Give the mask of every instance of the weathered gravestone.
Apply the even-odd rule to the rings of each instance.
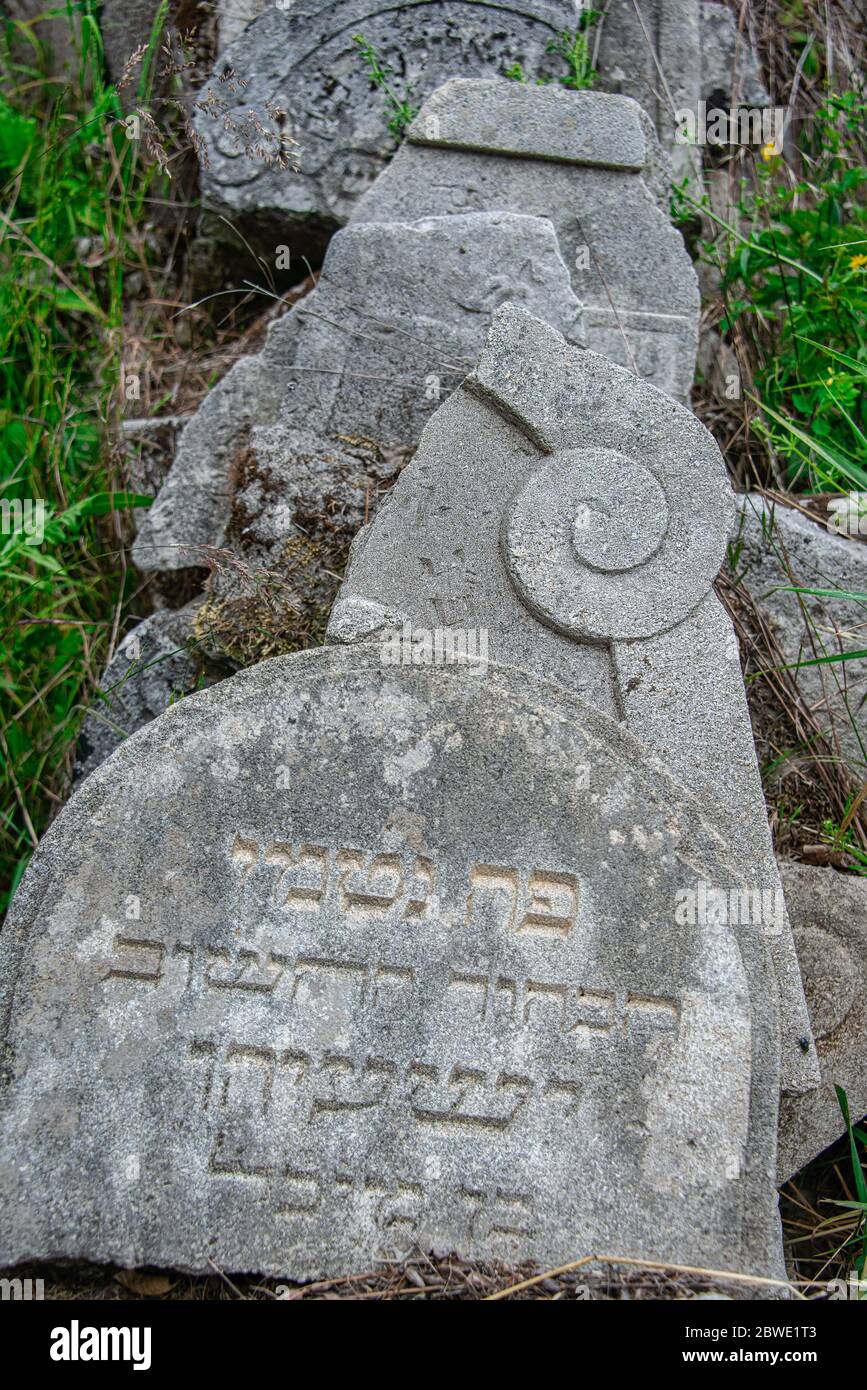
[[[170,475],[142,525],[132,553],[138,568],[174,570],[196,565],[199,547],[222,545],[230,519],[240,462],[251,448],[271,506],[281,505],[291,527],[293,488],[315,471],[327,487],[345,466],[359,468],[342,446],[364,436],[383,449],[413,447],[440,397],[458,384],[479,354],[492,312],[506,299],[515,298],[557,325],[573,343],[585,342],[580,304],[573,291],[549,220],[510,213],[469,213],[459,216],[351,226],[333,238],[316,290],[273,325],[262,353],[242,359],[210,393],[184,431]]]
[[[781,1183],[843,1134],[845,1126],[835,1089],[839,1085],[846,1091],[852,1122],[857,1122],[867,1111],[867,1032],[864,1027],[863,1004],[867,982],[867,882],[861,877],[780,859],[779,869],[793,928],[821,1070],[821,1087],[807,1095],[784,1098],[781,1110],[778,1174]]]
[[[132,738],[88,779],[49,832],[21,887],[1,943],[6,1073],[0,1161],[0,1263],[62,1257],[207,1270],[213,1266],[301,1277],[354,1272],[418,1246],[476,1257],[559,1262],[597,1249],[775,1274],[782,1272],[774,1192],[780,1030],[772,967],[761,931],[677,922],[677,894],[699,877],[729,892],[745,889],[734,855],[697,804],[623,727],[559,689],[514,670],[383,668],[377,648],[324,650],[266,663],[180,703]]]
[[[761,925],[777,967],[782,1023],[782,1077],[786,1090],[814,1087],[818,1076],[798,967],[777,874],[732,626],[712,588],[735,515],[724,463],[711,435],[689,412],[650,385],[593,352],[573,350],[553,329],[509,305],[495,315],[485,352],[471,376],[438,412],[372,525],[360,533],[328,630],[332,641],[360,642],[402,629],[484,629],[491,660],[537,673],[587,698],[634,733],[707,806],[756,894],[765,894]]]
[[[769,104],[747,28],[739,31],[737,14],[726,4],[707,0],[642,0],[640,6],[632,0],[612,0],[600,22],[597,44],[597,60],[602,86],[632,96],[651,116],[664,149],[671,154],[679,177],[690,168],[700,174],[701,156],[690,165],[690,147],[676,141],[677,112],[689,111],[698,119],[700,103],[711,109],[762,108]]]
[[[288,243],[299,253],[320,257],[332,231],[350,217],[355,201],[369,187],[393,152],[385,97],[373,88],[353,37],[360,31],[393,70],[392,84],[417,107],[440,82],[452,77],[501,77],[517,62],[533,81],[540,76],[555,84],[564,73],[562,60],[546,51],[558,34],[576,29],[577,13],[574,3],[489,4],[479,0],[409,3],[394,9],[366,7],[353,0],[327,6],[314,0],[276,7],[256,2],[227,17],[221,32],[232,38],[215,64],[212,86],[225,99],[230,89],[219,81],[228,68],[248,83],[227,115],[199,113],[198,122],[209,160],[202,172],[204,213],[201,232],[217,247],[228,246],[235,259],[245,251],[226,223],[237,227],[248,244],[272,263],[276,246]],[[664,148],[676,158],[679,173],[688,161],[688,147],[674,143],[678,109],[758,107],[769,104],[749,36],[727,4],[693,0],[612,0],[589,35],[600,87],[634,97],[652,117]],[[263,167],[239,137],[252,115],[270,125],[265,113],[270,102],[286,110],[285,129],[300,145],[300,173]]]
[[[397,558],[381,548],[384,528],[412,557],[416,541],[397,519],[417,516],[419,545],[445,526],[444,562],[459,574],[469,477],[483,481],[472,520],[492,572],[476,575],[477,603],[507,664],[385,665],[377,640],[267,662],[180,703],[131,738],[85,781],[36,852],[0,941],[5,1075],[0,1163],[0,1263],[62,1257],[313,1276],[354,1271],[416,1247],[551,1264],[599,1249],[775,1275],[783,1272],[774,1194],[778,1101],[793,1000],[779,985],[767,923],[732,909],[756,900],[755,864],[703,787],[685,789],[686,743],[669,732],[669,748],[647,718],[615,718],[569,691],[576,660],[563,622],[592,636],[591,659],[634,646],[643,681],[661,683],[665,651],[652,536],[670,573],[669,616],[679,627],[697,589],[699,636],[708,636],[707,586],[720,559],[729,502],[703,429],[672,401],[593,353],[575,351],[529,315],[501,309],[479,368],[429,424],[417,461],[360,550],[362,560],[380,548],[390,586]],[[576,457],[604,480],[619,526],[577,528]],[[549,626],[516,603],[509,623],[495,600],[504,562],[487,548],[502,526],[519,584],[539,611],[557,606]],[[563,529],[589,563],[583,603],[564,591]],[[355,622],[378,601],[349,594],[338,622]],[[446,591],[429,571],[432,590],[419,610],[431,622]],[[420,593],[409,565],[402,603],[411,612]],[[494,453],[513,502],[503,516]],[[550,525],[541,527],[534,495],[540,487]],[[674,484],[691,493],[692,527]],[[585,487],[590,513],[604,503]]]
[[[226,664],[221,665],[202,650],[202,644],[194,641],[195,617],[201,604],[193,602],[178,610],[160,609],[139,623],[122,640],[102,676],[98,698],[93,703],[83,723],[76,747],[74,778],[76,783],[92,772],[130,734],[159,715],[174,701],[233,672]]]
[[[518,85],[504,80],[453,79],[437,90],[425,103],[396,156],[356,208],[352,223],[399,220],[427,215],[502,210],[544,216],[552,222],[577,297],[583,303],[588,345],[680,399],[687,399],[694,378],[700,297],[695,272],[679,232],[670,224],[666,194],[661,208],[656,200],[658,152],[654,133],[634,100],[603,93]]]
[[[683,241],[658,207],[644,178],[651,176],[653,138],[633,101],[610,95],[530,88],[507,82],[453,81],[432,96],[410,132],[410,141],[361,205],[351,226],[333,240],[316,291],[273,326],[263,352],[240,362],[210,394],[183,434],[172,473],[142,527],[133,555],[140,569],[179,569],[196,563],[196,548],[224,544],[241,460],[252,445],[265,491],[291,513],[293,478],[317,470],[325,484],[352,465],[340,443],[366,436],[382,447],[412,448],[441,395],[454,388],[478,353],[491,312],[506,299],[526,304],[577,343],[585,341],[680,397],[686,397],[693,377],[699,290]]]
[[[273,264],[275,248],[286,243],[299,253],[320,259],[332,232],[347,220],[358,197],[369,187],[395,149],[388,127],[389,111],[384,94],[374,88],[353,36],[360,34],[379,51],[381,61],[394,70],[390,83],[417,105],[443,80],[456,75],[498,76],[520,61],[531,73],[550,76],[564,71],[562,61],[547,53],[547,46],[561,32],[575,26],[572,0],[535,0],[531,3],[487,3],[483,0],[412,0],[397,7],[340,0],[336,3],[309,0],[286,11],[274,8],[261,15],[219,56],[211,84],[225,100],[230,88],[219,85],[221,75],[229,68],[247,83],[228,116],[200,114],[197,124],[209,158],[202,172],[203,234],[220,245],[231,235],[223,218],[243,232],[244,239]],[[286,111],[283,129],[299,143],[299,172],[264,167],[255,156],[246,154],[238,130],[248,128],[250,114],[269,125],[265,113],[269,103]],[[231,242],[235,257],[244,249],[236,238]]]

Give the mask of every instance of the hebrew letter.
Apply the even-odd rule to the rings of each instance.
[[[287,1165],[281,1175],[286,1185],[286,1197],[277,1208],[277,1214],[282,1216],[307,1213],[315,1211],[321,1203],[321,1188],[319,1178],[315,1172],[298,1170]]]
[[[563,1028],[568,992],[568,987],[562,984],[541,982],[529,980],[526,983],[526,994],[524,1008],[524,1022],[536,1021],[541,1015],[543,1028],[546,1021],[552,1021],[558,1031]]]
[[[554,936],[566,936],[574,924],[578,902],[577,880],[573,875],[549,873],[536,870],[530,875],[528,886],[527,907],[518,928],[518,932],[529,932],[546,934]]]
[[[511,929],[514,922],[518,891],[518,871],[513,868],[481,864],[476,864],[471,868],[469,876],[470,890],[467,901],[466,918],[467,925],[475,920],[477,910],[482,910],[486,901],[494,903],[498,912],[505,915],[505,930]]]
[[[236,1043],[230,1045],[227,1050],[221,1098],[221,1108],[228,1108],[230,1095],[231,1067],[243,1068],[245,1072],[250,1067],[263,1069],[259,1079],[261,1090],[259,1094],[259,1106],[262,1116],[266,1115],[271,1101],[276,1063],[276,1054],[273,1048]],[[250,1094],[245,1085],[244,1095]]]
[[[162,942],[146,939],[137,939],[116,934],[114,938],[114,947],[129,950],[142,952],[145,956],[149,953],[156,958],[150,960],[134,957],[124,965],[111,968],[104,977],[105,981],[114,978],[120,978],[133,980],[150,985],[159,983],[162,977],[163,963],[166,947]]]
[[[419,856],[415,862],[415,870],[407,891],[407,900],[403,915],[406,920],[420,920],[426,915],[435,886],[435,874],[433,862],[427,858]]]
[[[384,965],[379,965],[373,972],[373,999],[375,1004],[395,999],[397,994],[402,990],[411,991],[414,977],[412,969],[405,967],[391,967]],[[408,1000],[404,996],[404,1004]]]
[[[367,870],[363,870],[356,858],[347,862],[355,864],[352,868],[347,867],[342,879],[344,910],[357,914],[381,913],[393,907],[400,895],[403,883],[403,869],[400,855],[391,853],[380,853],[373,857]]]
[[[663,1032],[677,1031],[679,1022],[679,1009],[676,1001],[665,997],[635,995],[630,993],[626,996],[625,1009],[625,1023],[630,1032],[637,1028]]]
[[[452,971],[447,989],[463,992],[471,996],[477,994],[477,1016],[480,1021],[484,1021],[487,1015],[488,1005],[489,981],[487,976],[480,974],[461,973]]]
[[[238,962],[230,964],[222,972],[218,966],[211,966],[206,973],[206,983],[215,989],[273,993],[283,974],[288,961],[286,957],[270,953],[264,967],[260,961],[259,953],[255,950],[243,949],[238,952]],[[209,953],[213,956],[219,956],[231,962],[229,951],[209,947]]]
[[[401,1243],[395,1250],[402,1252],[409,1250],[416,1242],[425,1192],[420,1184],[397,1181],[395,1192],[386,1196],[377,1204],[374,1220],[384,1239],[391,1238]]]
[[[188,1046],[188,1057],[195,1062],[205,1061],[205,1081],[202,1103],[204,1111],[209,1108],[212,1091],[217,1051],[217,1046],[212,1042],[200,1040],[191,1040]]]
[[[386,1100],[397,1072],[397,1064],[379,1059],[368,1059],[359,1070],[352,1059],[341,1057],[328,1057],[323,1061],[321,1070],[325,1077],[325,1094],[314,1098],[313,1111],[341,1111],[367,1109],[377,1106]]]
[[[303,844],[298,848],[297,858],[293,858],[291,845],[275,843],[266,850],[265,861],[280,864],[282,871],[275,885],[273,897],[278,906],[306,910],[316,910],[324,898],[328,888],[329,870],[329,853],[326,847],[307,844]]]
[[[575,991],[574,1020],[565,1031],[575,1036],[580,1040],[588,1040],[593,1037],[605,1036],[610,1033],[614,1020],[614,995],[606,993],[598,993],[581,989]]]

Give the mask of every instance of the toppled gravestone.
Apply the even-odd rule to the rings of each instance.
[[[390,113],[382,93],[373,88],[353,37],[360,31],[393,70],[391,85],[417,109],[439,83],[451,77],[501,77],[517,63],[530,77],[557,83],[564,72],[562,62],[547,51],[552,39],[577,27],[576,6],[563,0],[509,6],[451,1],[403,4],[399,9],[371,9],[351,0],[336,4],[308,3],[275,7],[257,1],[223,9],[221,51],[211,80],[217,84],[227,68],[248,82],[228,116],[200,113],[197,123],[209,157],[202,173],[204,215],[201,231],[211,250],[199,259],[199,274],[244,255],[244,243],[226,224],[231,223],[255,251],[273,264],[275,247],[289,243],[297,254],[320,259],[332,231],[348,219],[355,203],[382,170],[395,147],[386,127]],[[589,35],[600,87],[635,98],[652,118],[664,148],[676,159],[678,175],[686,170],[690,149],[675,142],[677,110],[760,108],[769,105],[748,31],[738,29],[738,15],[726,4],[700,0],[612,0]],[[300,145],[300,173],[262,167],[254,153],[245,153],[239,131],[247,130],[251,115],[269,125],[265,112],[270,103],[286,111],[284,128]]]
[[[76,746],[74,777],[76,783],[91,773],[130,734],[165,711],[172,702],[231,674],[231,668],[217,664],[195,639],[195,616],[201,604],[194,602],[178,610],[160,609],[139,623],[125,636],[103,674],[99,691],[84,720]]]
[[[687,400],[694,377],[700,304],[696,275],[680,234],[656,200],[656,139],[633,100],[602,93],[520,85],[502,80],[454,79],[444,84],[424,104],[397,155],[356,207],[352,224],[448,213],[503,210],[547,217],[552,223],[577,296],[583,305],[588,347],[609,357],[682,400]]]
[[[724,463],[712,437],[690,413],[655,388],[593,352],[574,350],[550,327],[508,304],[497,312],[480,364],[431,421],[413,458],[371,524],[360,533],[327,631],[334,642],[389,641],[393,632],[436,629],[483,630],[490,660],[538,673],[585,698],[631,731],[683,784],[695,789],[755,892],[768,895],[762,930],[778,971],[783,1087],[797,1092],[815,1086],[818,1074],[798,967],[777,873],[732,625],[713,590],[735,515]]]
[[[691,169],[700,175],[701,159],[691,164],[690,146],[676,142],[677,112],[688,111],[698,117],[700,106],[728,111],[740,107],[760,109],[769,105],[769,98],[762,81],[748,29],[738,30],[738,15],[727,4],[709,0],[643,0],[639,6],[632,0],[612,0],[600,21],[597,48],[597,65],[603,87],[634,97],[653,120],[663,149],[671,155],[678,178]]]
[[[846,1090],[853,1123],[867,1112],[867,1034],[864,1027],[863,1004],[867,982],[867,883],[863,878],[780,859],[779,870],[792,923],[821,1070],[821,1088],[804,1096],[785,1097],[780,1112],[779,1179],[781,1183],[842,1135],[845,1127],[835,1090],[837,1084]]]
[[[411,450],[442,395],[456,387],[478,355],[493,311],[506,299],[517,299],[555,323],[575,344],[585,341],[582,314],[549,220],[512,213],[467,213],[462,215],[350,226],[333,239],[316,290],[271,326],[263,352],[240,360],[210,393],[183,432],[174,464],[136,539],[132,555],[139,569],[177,570],[198,564],[202,546],[222,546],[226,539],[239,480],[246,491],[245,526],[255,511],[270,512],[271,534],[262,538],[263,562],[274,562],[274,549],[293,536],[296,497],[303,492],[307,512],[339,486],[358,478],[356,526],[364,519],[364,471],[352,448],[366,439],[378,461],[373,471],[394,469],[393,450]],[[258,479],[259,501],[249,488]]]
[[[411,449],[439,398],[459,382],[477,355],[491,312],[507,299],[526,304],[577,342],[586,341],[682,398],[688,393],[694,365],[698,310],[697,281],[680,237],[661,212],[644,180],[652,140],[633,101],[615,96],[523,87],[509,82],[453,81],[434,94],[413,126],[408,143],[330,246],[317,289],[272,327],[264,351],[235,365],[186,427],[170,476],[142,527],[133,555],[142,569],[179,569],[195,564],[198,547],[223,545],[231,520],[238,476],[250,474],[248,451],[252,446],[264,493],[276,498],[291,535],[293,491],[298,477],[321,476],[323,489],[355,480],[363,500],[365,478],[346,448],[364,437],[380,450]],[[273,563],[280,534],[262,538],[256,559]]]
[[[287,10],[269,8],[220,54],[213,73],[214,88],[228,68],[246,83],[229,115],[200,113],[196,121],[208,158],[202,173],[202,236],[214,244],[206,258],[216,263],[214,248],[229,244],[235,260],[244,248],[226,224],[239,228],[246,242],[273,264],[276,247],[289,244],[293,252],[319,261],[333,231],[347,220],[358,197],[369,187],[393,152],[394,141],[388,129],[390,114],[383,92],[375,90],[354,38],[359,32],[393,71],[390,84],[416,106],[445,79],[457,75],[500,76],[517,62],[536,74],[551,77],[564,69],[561,61],[546,52],[549,43],[575,23],[571,0],[543,0],[505,5],[468,0],[411,0],[397,8],[365,4],[355,0],[310,1]],[[254,154],[245,153],[243,135],[252,119],[266,122],[269,105],[285,111],[283,130],[298,142],[299,172],[264,167]]]
[[[482,679],[463,668],[385,668],[372,647],[314,652],[264,663],[177,705],[131,738],[85,782],[50,830],[29,869],[1,941],[6,1082],[0,1152],[0,1264],[59,1257],[208,1270],[214,1266],[302,1278],[350,1273],[415,1249],[455,1250],[468,1258],[560,1262],[597,1249],[777,1275],[783,1270],[773,1193],[780,1030],[772,969],[761,931],[677,922],[677,895],[698,876],[726,892],[744,890],[736,859],[700,806],[619,724],[536,677],[490,666]]]

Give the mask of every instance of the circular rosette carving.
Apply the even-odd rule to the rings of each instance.
[[[723,479],[705,478],[699,488],[687,488],[676,467],[651,467],[610,448],[557,450],[528,480],[512,500],[503,518],[502,545],[507,570],[521,599],[542,621],[571,636],[590,641],[629,640],[649,637],[676,626],[706,595],[723,561],[732,497]]]

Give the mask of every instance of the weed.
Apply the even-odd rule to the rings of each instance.
[[[418,113],[418,108],[411,103],[407,95],[402,96],[397,93],[389,80],[393,75],[393,69],[382,61],[377,49],[360,34],[355,34],[352,41],[358,46],[360,55],[367,68],[371,84],[384,94],[389,115],[387,128],[397,142],[403,141],[407,129]]]
[[[855,1227],[846,1244],[856,1248],[854,1267],[859,1280],[864,1280],[867,1264],[867,1177],[858,1150],[858,1142],[867,1145],[867,1132],[852,1124],[847,1093],[841,1086],[835,1085],[835,1091],[847,1130],[856,1196],[856,1200],[838,1201],[833,1204],[853,1212]]]
[[[148,500],[127,493],[119,483],[111,440],[121,411],[123,265],[134,259],[130,234],[139,222],[155,168],[144,163],[138,141],[130,140],[116,92],[103,84],[101,43],[92,3],[84,0],[78,10],[80,71],[77,91],[56,92],[35,60],[23,65],[12,53],[13,28],[7,25],[2,55],[7,95],[0,106],[0,180],[3,186],[0,234],[0,486],[6,524],[0,537],[0,749],[0,875],[3,889],[14,891],[30,854],[67,790],[72,746],[83,707],[117,635],[120,610],[131,586],[122,560],[123,512]],[[42,523],[40,541],[10,520],[26,506],[39,506]]]
[[[599,77],[592,64],[592,55],[587,32],[601,18],[601,12],[589,9],[582,12],[578,21],[578,28],[574,31],[562,31],[547,44],[547,51],[562,58],[569,68],[568,74],[558,78],[559,83],[565,87],[577,90],[592,89]],[[505,77],[523,84],[530,81],[519,61],[504,70]],[[534,85],[547,85],[551,79],[537,76]]]
[[[596,23],[601,13],[593,10],[584,10],[580,16],[578,29],[572,32],[564,31],[548,43],[548,51],[556,54],[564,60],[569,68],[569,74],[559,78],[561,85],[577,90],[591,89],[599,76],[592,65],[592,58],[587,31]]]
[[[755,347],[754,400],[761,410],[754,422],[772,454],[781,458],[791,487],[809,491],[867,488],[867,212],[862,192],[867,176],[861,149],[867,105],[854,91],[829,96],[802,127],[796,149],[803,173],[799,176],[772,146],[763,147],[756,162],[752,188],[743,183],[732,220],[695,201],[681,186],[675,199],[680,219],[698,208],[726,234],[720,241],[703,243],[704,258],[721,266],[725,312],[720,325],[723,332],[746,329]]]

